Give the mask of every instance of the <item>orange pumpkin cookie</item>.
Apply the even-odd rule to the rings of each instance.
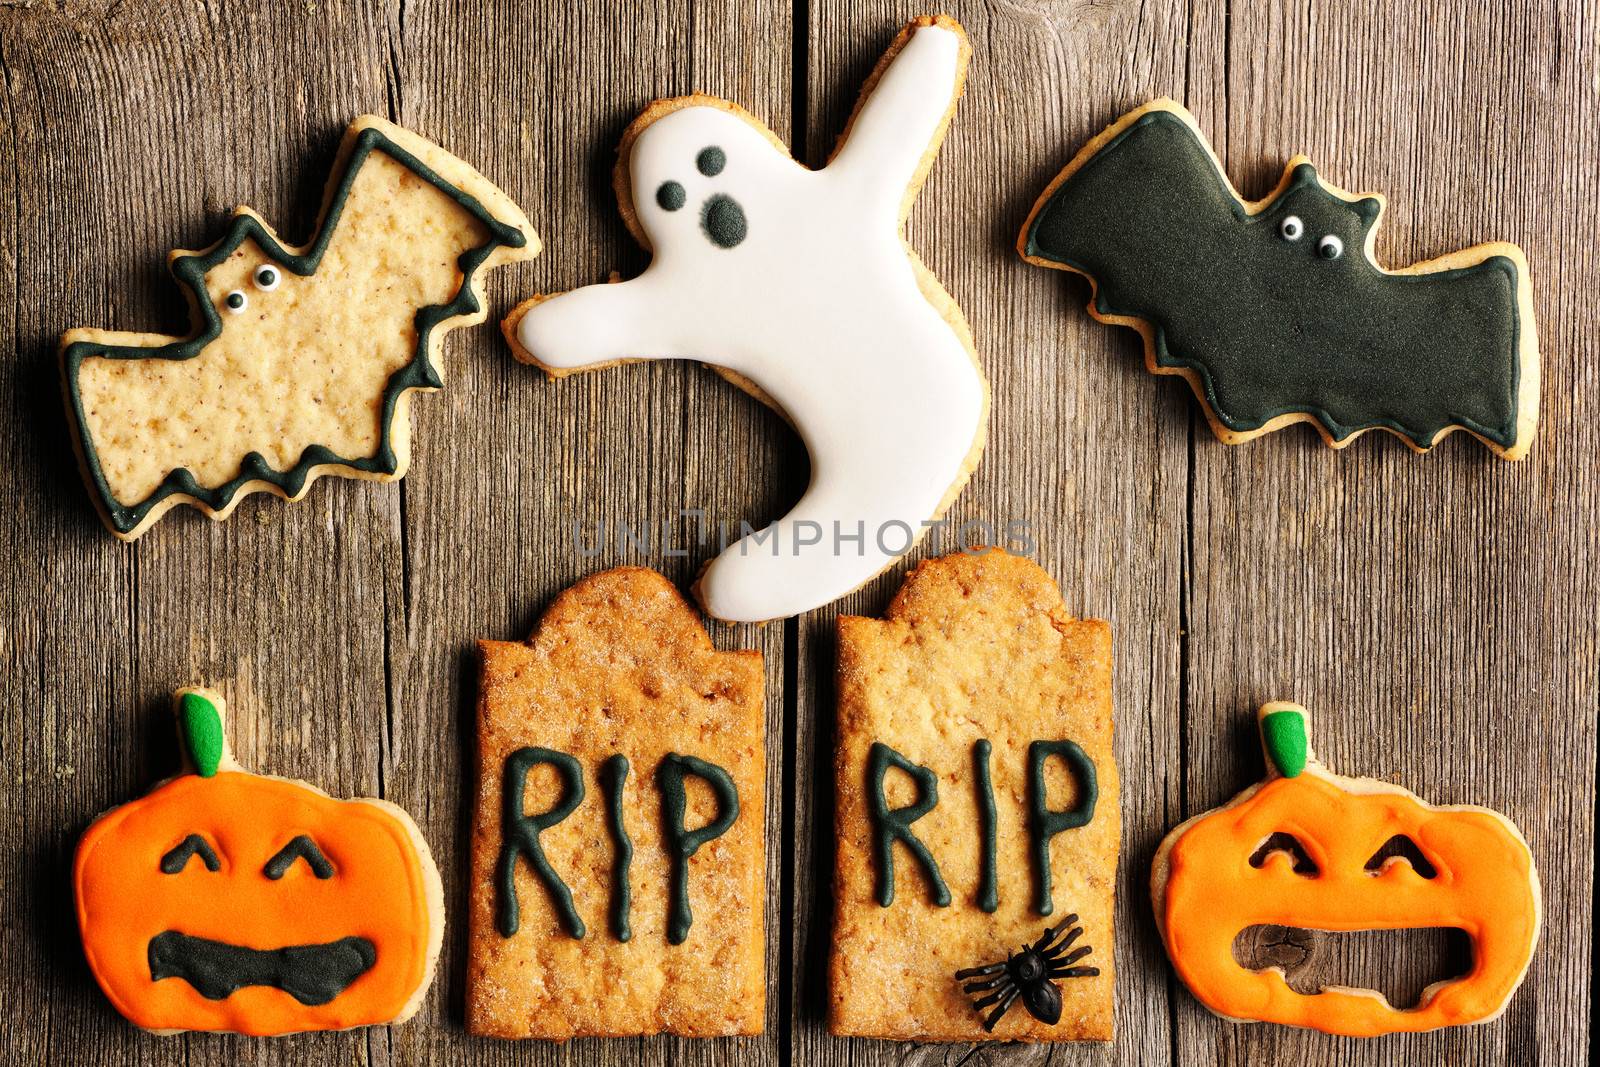
[[[1310,751],[1307,710],[1277,701],[1260,709],[1260,732],[1269,763],[1269,777],[1224,806],[1184,822],[1165,838],[1155,858],[1151,883],[1156,919],[1175,969],[1192,992],[1210,1010],[1234,1021],[1264,1021],[1362,1037],[1492,1021],[1503,1011],[1529,966],[1541,923],[1540,888],[1529,847],[1515,826],[1498,813],[1474,806],[1434,806],[1385,781],[1339,777],[1323,768]],[[1331,987],[1309,996],[1293,991],[1280,968],[1250,971],[1237,962],[1232,947],[1240,931],[1263,924],[1327,931],[1455,928],[1471,937],[1473,964],[1468,974],[1431,985],[1414,1008],[1397,1009],[1375,990]]]
[[[76,850],[74,882],[78,919],[89,966],[114,1007],[136,1025],[155,1032],[224,1031],[263,1036],[404,1021],[416,1011],[430,983],[443,935],[443,896],[438,872],[417,826],[401,808],[377,799],[338,800],[303,782],[245,772],[229,756],[223,725],[224,700],[209,689],[183,689],[176,696],[179,732],[189,769],[145,796],[97,818]]]
[[[701,621],[670,582],[647,568],[624,568],[593,575],[559,595],[527,642],[480,642],[477,791],[470,874],[467,1027],[475,1034],[506,1038],[672,1034],[701,1037],[760,1034],[765,1022],[764,673],[759,652],[716,650]]]
[[[1120,826],[1117,771],[1112,753],[1111,634],[1106,622],[1069,616],[1054,580],[1035,563],[997,550],[932,559],[913,570],[883,619],[839,618],[836,854],[828,1026],[834,1034],[921,1041],[1106,1041],[1112,1039],[1114,895]]]

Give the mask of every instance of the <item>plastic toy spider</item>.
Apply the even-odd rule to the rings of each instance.
[[[1077,914],[1070,914],[1031,945],[1024,945],[1019,952],[991,965],[960,970],[954,976],[959,981],[964,981],[963,992],[969,995],[986,994],[974,1002],[973,1007],[980,1012],[991,1005],[995,1007],[984,1019],[984,1029],[991,1032],[1019,995],[1031,1016],[1048,1025],[1055,1025],[1062,1015],[1062,995],[1054,979],[1099,976],[1098,967],[1072,965],[1092,952],[1090,945],[1084,945],[1062,956],[1083,933],[1082,927],[1073,926],[1078,920]]]

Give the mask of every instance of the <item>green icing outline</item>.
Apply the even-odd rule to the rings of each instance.
[[[446,180],[378,128],[366,127],[356,136],[343,173],[320,222],[318,234],[306,253],[297,255],[285,248],[253,214],[235,214],[223,238],[208,251],[175,259],[169,268],[176,281],[192,293],[194,306],[205,325],[201,333],[191,339],[153,346],[108,345],[87,341],[74,342],[63,350],[64,375],[73,419],[85,466],[113,528],[123,535],[137,529],[153,508],[172,495],[188,496],[216,512],[227,508],[243,485],[257,481],[273,485],[292,498],[300,495],[313,468],[332,465],[368,474],[394,475],[399,468],[391,437],[398,398],[413,388],[439,389],[444,383],[429,359],[429,341],[435,327],[450,319],[482,310],[472,290],[474,272],[500,247],[522,248],[528,239],[520,229],[495,218],[476,198]],[[187,360],[197,355],[222,333],[222,320],[205,289],[205,273],[230,256],[245,240],[253,240],[278,266],[303,277],[314,275],[333,237],[347,199],[364,162],[377,149],[450,198],[488,228],[491,238],[457,257],[462,279],[455,298],[447,304],[422,306],[416,313],[417,346],[411,361],[391,375],[384,391],[378,450],[374,455],[351,460],[322,445],[307,446],[294,466],[282,472],[272,468],[258,451],[246,454],[236,477],[213,490],[200,486],[186,467],[172,471],[150,495],[133,505],[122,505],[111,493],[85,420],[79,384],[80,367],[87,358]]]
[[[208,698],[197,692],[186,692],[180,698],[178,712],[180,737],[184,752],[199,777],[210,778],[216,775],[226,750],[226,746],[220,709]]]
[[[1158,122],[1174,122],[1200,143],[1229,196],[1230,207],[1238,220],[1246,223],[1268,218],[1277,201],[1310,184],[1354,208],[1364,219],[1364,235],[1370,233],[1379,213],[1368,216],[1360,205],[1373,199],[1368,197],[1349,200],[1323,188],[1312,163],[1302,163],[1295,168],[1289,181],[1253,214],[1248,211],[1199,132],[1171,110],[1155,109],[1141,115],[1094,153],[1051,193],[1050,199],[1036,209],[1029,222],[1024,246],[1026,257],[1061,264],[1095,281],[1093,302],[1100,315],[1134,319],[1149,325],[1154,339],[1151,344],[1158,366],[1190,370],[1199,377],[1207,406],[1219,422],[1234,432],[1255,431],[1284,414],[1310,414],[1341,443],[1357,432],[1373,429],[1387,429],[1426,449],[1432,447],[1440,426],[1431,433],[1411,430],[1395,420],[1380,418],[1346,425],[1317,405],[1276,407],[1260,421],[1231,417],[1218,403],[1211,373],[1200,361],[1176,356],[1168,348],[1163,323],[1110,306],[1104,299],[1097,278],[1085,265],[1041,248],[1036,237],[1044,219],[1065,189],[1080,175],[1103,160],[1124,141],[1146,125]],[[1464,428],[1506,449],[1517,443],[1522,363],[1522,327],[1520,302],[1514,297],[1510,303],[1511,331],[1513,337],[1507,426],[1494,430],[1468,418],[1447,424]],[[1513,295],[1521,289],[1518,265],[1507,256],[1493,255],[1469,266],[1429,272],[1418,276],[1446,280],[1485,268],[1504,271],[1511,276]],[[1413,277],[1377,267],[1361,248],[1345,250],[1359,253],[1370,266],[1391,278]]]
[[[1286,778],[1294,778],[1303,772],[1309,759],[1309,731],[1304,712],[1285,709],[1264,714],[1259,722],[1264,751],[1271,767]]]

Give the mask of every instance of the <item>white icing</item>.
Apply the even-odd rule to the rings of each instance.
[[[907,546],[906,528],[919,534],[956,480],[981,428],[985,391],[980,373],[956,332],[922,294],[899,229],[900,204],[956,94],[962,39],[943,27],[922,27],[902,48],[855,119],[848,141],[827,168],[812,172],[787,157],[746,121],[715,107],[682,108],[653,123],[634,143],[630,160],[633,206],[655,254],[638,279],[578,289],[537,304],[519,323],[519,341],[538,361],[555,368],[579,368],[623,359],[680,358],[706,361],[746,377],[777,403],[797,427],[811,457],[811,484],[798,504],[763,541],[731,544],[704,572],[698,591],[708,614],[730,621],[760,621],[793,615],[830,602],[870,579]],[[733,248],[718,247],[702,230],[701,209],[715,193],[731,197],[743,211],[748,234]],[[656,191],[668,180],[684,186],[688,202],[673,212],[659,206]],[[696,158],[711,145],[725,150],[726,166],[712,178],[698,172]],[[834,522],[848,535],[864,524],[864,543],[834,543]],[[799,544],[814,536],[810,522],[821,528],[820,544]]]
[[[1304,232],[1304,222],[1297,216],[1292,214],[1284,217],[1280,224],[1280,234],[1285,240],[1292,241],[1298,240]]]
[[[1326,235],[1319,241],[1318,250],[1323,258],[1331,260],[1339,258],[1343,251],[1342,240],[1335,235]]]

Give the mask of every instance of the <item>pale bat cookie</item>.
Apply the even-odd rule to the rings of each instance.
[[[905,218],[940,145],[962,88],[970,49],[958,23],[942,16],[915,19],[899,34],[869,79],[829,164],[815,172],[793,160],[773,133],[734,103],[703,95],[656,101],[629,127],[621,142],[614,187],[632,234],[653,254],[651,264],[637,279],[528,300],[507,318],[504,330],[518,358],[538,364],[553,376],[639,359],[692,359],[704,362],[779,411],[800,433],[812,463],[809,488],[788,516],[726,548],[702,573],[695,592],[708,614],[728,621],[763,621],[790,616],[832,601],[871,579],[914,543],[957,495],[980,459],[989,395],[968,327],[959,309],[901,236]],[[836,548],[835,531],[860,538]]]
[[[215,519],[225,519],[244,496],[265,490],[294,501],[324,473],[386,481],[402,477],[409,461],[408,395],[441,387],[440,348],[449,329],[484,320],[483,276],[491,267],[536,256],[540,244],[526,217],[508,197],[470,166],[420,137],[377,117],[356,118],[344,135],[312,241],[289,247],[250,208],[238,208],[223,238],[207,250],[171,252],[168,266],[189,300],[194,332],[187,338],[83,328],[67,331],[61,342],[63,381],[76,449],[101,518],[120,539],[135,539],[175,505],[186,502]]]
[[[304,782],[246,772],[231,758],[225,738],[223,697],[209,689],[180,689],[175,704],[186,769],[145,796],[100,816],[83,834],[72,870],[77,919],[90,969],[115,1008],[136,1026],[157,1032],[220,1031],[262,1036],[403,1022],[415,1013],[430,985],[445,929],[441,881],[426,842],[410,816],[393,804],[375,799],[339,800]]]
[[[1235,1021],[1264,1021],[1359,1038],[1487,1022],[1502,1014],[1532,961],[1541,923],[1540,885],[1528,844],[1514,825],[1495,811],[1473,806],[1435,806],[1388,782],[1335,775],[1317,761],[1309,746],[1308,712],[1299,705],[1277,701],[1262,707],[1257,720],[1268,763],[1268,777],[1223,806],[1185,821],[1164,838],[1154,860],[1151,885],[1156,921],[1177,974],[1208,1010]],[[1337,932],[1423,928],[1458,928],[1472,938],[1471,971],[1429,986],[1412,1008],[1397,1008],[1376,990],[1333,986],[1310,995],[1294,991],[1281,968],[1246,969],[1233,953],[1239,933],[1259,925]]]
[[[705,1037],[760,1034],[765,1019],[764,674],[759,652],[716,650],[696,613],[664,577],[643,568],[626,568],[591,575],[556,598],[527,642],[481,641],[475,802],[470,861],[467,1025],[472,1034],[562,1041],[572,1037],[670,1034]]]
[[[883,619],[839,618],[836,856],[833,883],[834,928],[830,962],[829,1027],[834,1034],[917,1041],[1110,1041],[1113,1031],[1114,896],[1120,831],[1119,780],[1113,754],[1110,627],[1103,621],[1072,618],[1053,580],[1036,563],[997,551],[934,558],[913,570]]]

